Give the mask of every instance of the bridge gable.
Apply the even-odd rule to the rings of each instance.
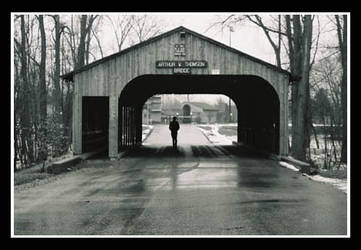
[[[119,96],[125,85],[133,79],[142,75],[154,74],[158,75],[171,74],[175,73],[174,67],[157,67],[157,62],[161,61],[165,61],[173,63],[187,61],[195,63],[200,61],[205,64],[198,67],[194,63],[189,70],[192,75],[209,75],[213,74],[230,75],[253,75],[258,76],[268,81],[275,89],[279,96],[283,91],[284,85],[288,84],[290,75],[289,73],[275,66],[248,55],[209,38],[182,27],[173,30],[129,48],[123,51],[107,57],[90,64],[78,70],[63,76],[64,79],[74,79],[76,91],[83,96],[109,96],[114,95]],[[180,66],[189,66],[184,64]]]

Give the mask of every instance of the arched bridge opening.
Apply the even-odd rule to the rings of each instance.
[[[126,85],[119,96],[118,109],[118,150],[125,148],[134,147],[141,144],[142,138],[142,111],[144,103],[152,96],[158,94],[222,94],[230,97],[237,106],[238,114],[238,142],[263,150],[274,153],[279,154],[280,150],[280,103],[278,95],[270,83],[260,77],[251,75],[144,75],[134,79]]]

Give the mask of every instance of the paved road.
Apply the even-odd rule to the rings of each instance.
[[[347,235],[347,209],[346,194],[330,186],[309,180],[301,174],[279,166],[276,162],[242,148],[215,146],[210,144],[196,127],[183,125],[179,134],[179,150],[172,150],[170,136],[166,126],[156,126],[143,147],[138,151],[129,153],[119,161],[110,161],[94,160],[87,163],[80,170],[60,176],[56,181],[21,191],[15,192],[14,231],[16,235],[183,235]]]

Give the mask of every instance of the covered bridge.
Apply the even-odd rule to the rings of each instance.
[[[288,155],[288,85],[292,78],[289,72],[183,27],[179,27],[126,49],[120,52],[103,58],[62,76],[65,81],[74,81],[74,87],[72,129],[73,150],[76,155],[93,149],[91,142],[97,141],[96,146],[105,145],[110,158],[116,158],[122,148],[131,147],[141,144],[142,132],[142,108],[147,99],[156,94],[222,94],[230,97],[237,106],[238,114],[238,141],[265,150],[282,155]]]

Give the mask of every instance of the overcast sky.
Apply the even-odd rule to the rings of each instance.
[[[182,26],[218,41],[253,56],[273,64],[275,64],[275,59],[273,50],[262,31],[253,25],[247,24],[243,24],[234,28],[234,32],[230,34],[229,29],[225,29],[222,31],[220,27],[208,28],[214,23],[218,21],[223,20],[233,13],[145,13],[154,16],[159,22],[165,32],[173,29]],[[219,97],[220,97],[226,101],[229,99],[222,95],[190,95],[190,101],[205,101],[209,103],[215,103]],[[108,30],[103,31],[106,34],[112,34],[111,26],[107,26]],[[177,95],[182,100],[186,100],[186,96]],[[109,38],[113,39],[113,36],[109,35]],[[117,15],[117,13],[112,13],[112,15]]]
[[[220,20],[224,19],[232,13],[138,13],[141,14],[146,14],[155,17],[159,22],[164,32],[171,30],[180,26],[183,26],[189,29],[218,41],[227,45],[231,42],[231,46],[245,53],[274,64],[275,62],[274,54],[271,46],[262,31],[253,25],[247,24],[243,24],[235,27],[230,37],[229,28],[222,31],[220,27],[214,27],[209,29],[210,25]],[[103,32],[111,39],[108,44],[104,44],[106,47],[113,43],[114,36],[111,25],[104,27]],[[105,49],[106,53],[110,53],[111,49]],[[118,15],[118,13],[110,13],[110,15]],[[135,13],[127,13],[131,15]]]
[[[218,21],[224,20],[231,14],[239,15],[244,14],[258,14],[256,13],[138,13],[141,14],[146,14],[154,16],[159,22],[165,32],[180,26],[183,26],[189,29],[218,41],[250,55],[258,58],[272,64],[276,64],[274,52],[262,29],[248,22],[245,22],[241,24],[233,25],[234,29],[230,37],[230,31],[227,29],[221,30],[220,26],[216,26],[210,29],[211,25]],[[334,44],[337,42],[336,35],[333,31],[333,25],[326,16],[330,14],[334,15],[336,13],[318,13],[319,18],[314,20],[314,38],[315,40],[319,30],[321,31],[322,36],[320,36],[319,45],[320,45],[318,49],[321,55],[321,47],[325,45]],[[203,99],[212,103],[216,102],[218,96],[212,95],[202,95],[202,97],[192,96],[190,100],[198,101]],[[264,20],[267,24],[267,13],[258,13],[264,17]],[[274,15],[283,13],[269,13]],[[110,29],[106,34],[110,34]],[[285,52],[284,47],[281,52]],[[131,15],[135,13],[127,13]]]
[[[167,21],[169,29],[175,28],[179,26],[183,26],[201,34],[230,46],[231,41],[231,46],[243,52],[272,63],[274,62],[274,54],[270,45],[261,30],[251,25],[244,24],[234,28],[234,32],[231,33],[231,38],[229,29],[220,30],[220,27],[215,27],[208,29],[212,23],[220,20],[224,20],[228,15],[223,13],[216,14],[180,15],[164,15],[164,19]]]
[[[234,25],[234,32],[230,33],[228,29],[221,30],[220,26],[209,28],[214,23],[225,19],[232,14],[236,15],[249,14],[258,14],[262,15],[267,23],[267,15],[288,14],[291,13],[228,13],[224,12],[216,13],[211,12],[185,13],[178,12],[166,13],[145,12],[141,13],[136,13],[132,12],[128,13],[112,13],[107,12],[103,13],[58,13],[66,16],[73,15],[87,14],[95,14],[115,16],[125,14],[131,15],[136,14],[142,15],[146,14],[154,17],[162,28],[162,32],[166,32],[180,26],[182,26],[227,45],[232,47],[243,52],[272,64],[276,64],[273,50],[263,31],[258,27],[248,22],[240,24]],[[320,36],[320,45],[331,44],[337,43],[337,35],[332,31],[333,27],[326,15],[333,15],[339,13],[309,13],[315,14],[321,17],[320,19],[315,19],[314,23],[317,27],[314,27],[314,37],[318,32],[318,20],[320,23],[320,28],[322,36]],[[100,34],[104,55],[106,56],[117,52],[116,40],[114,35],[114,31],[110,22],[105,19]],[[123,49],[130,45],[124,44]],[[284,47],[281,52],[285,52]],[[319,46],[319,53],[321,50]]]
[[[229,15],[256,14],[263,16],[265,22],[267,25],[267,16],[281,14],[281,15],[290,13],[230,13],[224,12],[216,13],[208,12],[188,13],[184,12],[164,13],[144,12],[146,13],[126,13],[129,14],[138,14],[142,15],[146,14],[152,16],[158,21],[164,32],[168,31],[180,26],[183,26],[189,29],[218,41],[227,45],[231,43],[231,47],[250,55],[273,64],[276,64],[274,52],[263,31],[258,27],[248,22],[244,22],[241,24],[233,25],[234,29],[230,36],[229,29],[221,30],[220,25],[209,29],[211,25],[218,21],[225,20]],[[314,20],[314,38],[318,32],[318,20],[320,23],[320,28],[322,32],[320,39],[321,44],[329,43],[331,40],[336,41],[336,34],[330,31],[332,25],[326,15],[333,15],[338,13],[310,13],[321,17]],[[111,25],[105,26],[104,34],[110,39],[109,43],[114,43],[114,37]],[[109,15],[118,15],[122,13],[103,13]]]

